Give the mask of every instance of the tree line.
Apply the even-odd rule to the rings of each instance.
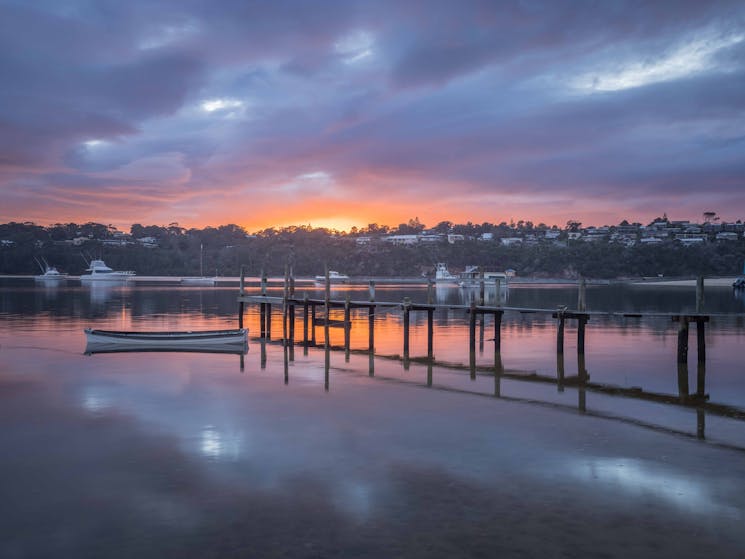
[[[112,268],[133,270],[142,275],[195,275],[199,273],[200,251],[203,255],[205,275],[237,276],[242,265],[248,275],[282,275],[286,265],[291,265],[296,276],[322,275],[325,266],[355,276],[417,277],[431,275],[437,262],[445,262],[453,272],[474,264],[489,270],[515,269],[519,276],[563,278],[632,278],[656,276],[735,275],[741,273],[745,259],[745,241],[727,242],[709,242],[687,247],[672,241],[659,244],[626,246],[607,242],[586,242],[545,243],[503,246],[497,242],[479,241],[474,234],[453,245],[446,241],[408,246],[399,246],[380,241],[361,244],[354,242],[361,232],[342,234],[327,229],[302,226],[266,229],[250,236],[242,227],[233,224],[199,229],[185,229],[174,223],[167,226],[132,225],[128,236],[111,226],[94,223],[41,226],[31,223],[0,224],[0,274],[34,274],[39,272],[35,259],[44,259],[64,272],[78,274],[84,271],[89,258],[103,258]],[[106,245],[104,240],[124,238],[124,246]],[[155,246],[147,246],[135,239],[155,238]],[[412,221],[406,226],[417,227],[422,225]]]

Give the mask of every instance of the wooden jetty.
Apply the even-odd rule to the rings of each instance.
[[[326,389],[328,386],[329,350],[343,350],[348,362],[350,353],[351,310],[366,309],[368,317],[368,346],[366,350],[356,350],[370,355],[370,375],[374,377],[375,335],[375,316],[381,312],[399,312],[402,317],[402,358],[404,368],[408,369],[412,359],[410,355],[410,329],[412,313],[427,313],[427,357],[413,359],[428,364],[428,386],[432,386],[431,365],[453,367],[453,364],[436,362],[434,358],[434,312],[440,310],[462,310],[468,317],[469,372],[472,379],[476,378],[477,372],[495,375],[495,395],[499,396],[499,379],[506,378],[556,384],[560,392],[568,385],[579,389],[579,411],[586,412],[585,393],[591,391],[669,404],[695,407],[701,413],[699,431],[703,439],[703,411],[745,420],[745,410],[736,407],[709,403],[705,389],[706,353],[705,325],[713,317],[745,317],[741,314],[703,313],[704,289],[703,277],[697,281],[695,313],[632,312],[613,312],[591,311],[586,308],[586,281],[578,281],[577,309],[562,307],[552,309],[484,305],[485,285],[481,280],[478,301],[468,305],[434,304],[434,282],[428,281],[427,303],[416,303],[405,297],[402,301],[376,301],[375,282],[370,280],[368,300],[351,300],[349,294],[343,299],[331,299],[328,274],[323,298],[296,297],[292,270],[285,271],[282,296],[268,296],[266,274],[262,273],[259,294],[246,293],[243,269],[240,278],[238,300],[238,327],[243,328],[243,317],[246,305],[258,305],[260,318],[259,337],[262,341],[262,363],[266,362],[265,343],[271,343],[271,323],[274,308],[282,313],[283,337],[279,341],[285,349],[285,360],[292,360],[294,347],[299,344],[305,348],[319,346],[315,326],[322,326],[324,333],[323,345],[326,349]],[[666,319],[678,324],[677,348],[678,390],[676,395],[647,392],[637,387],[628,388],[591,382],[585,366],[586,326],[591,319],[599,317],[626,319]],[[549,316],[556,321],[556,343],[557,371],[555,376],[509,372],[504,368],[501,357],[502,345],[501,332],[502,318],[505,313],[534,314]],[[476,366],[477,320],[479,345],[483,349],[484,331],[484,316],[493,316],[494,365],[488,367]],[[576,376],[567,377],[564,368],[565,328],[568,321],[576,321],[578,372]],[[695,392],[690,394],[688,382],[689,329],[692,322],[696,324],[697,375]],[[331,347],[329,331],[333,327],[344,328],[344,347]],[[302,337],[296,337],[297,308],[302,308]],[[330,320],[331,309],[343,309],[343,320]]]

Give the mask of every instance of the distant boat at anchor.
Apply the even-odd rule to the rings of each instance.
[[[329,270],[328,275],[330,283],[340,284],[349,282],[350,278],[348,275],[340,273],[337,271]],[[326,275],[318,275],[314,277],[316,283],[325,284],[326,280]]]
[[[136,275],[134,271],[116,271],[106,265],[104,261],[100,259],[95,259],[90,261],[89,267],[86,271],[91,272],[88,274],[84,274],[79,277],[82,283],[92,282],[105,281],[121,282],[131,280]]]
[[[185,277],[181,278],[180,282],[182,285],[193,286],[215,286],[217,279],[217,275],[214,277],[205,277],[203,274],[203,246],[204,245],[200,244],[200,277]]]
[[[49,265],[47,261],[42,257],[41,261],[35,258],[36,261],[42,270],[43,274],[34,276],[34,280],[42,282],[49,282],[49,283],[66,281],[68,277],[68,274],[59,272],[56,267]]]
[[[435,283],[443,285],[448,284],[457,284],[458,276],[451,273],[448,269],[446,263],[437,263],[435,270]]]

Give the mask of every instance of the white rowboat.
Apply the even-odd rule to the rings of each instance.
[[[85,354],[96,353],[134,351],[177,351],[200,352],[238,353],[245,353],[248,349],[248,329],[198,331],[164,331],[142,332],[98,330],[87,328],[85,331],[87,344]]]

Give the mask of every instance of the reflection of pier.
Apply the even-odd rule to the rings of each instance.
[[[427,364],[427,386],[433,386],[433,366],[467,371],[473,381],[479,373],[494,377],[494,396],[501,397],[501,379],[555,384],[560,393],[568,387],[576,389],[578,394],[577,409],[587,414],[586,392],[592,392],[697,409],[697,436],[703,439],[705,435],[705,413],[745,421],[745,409],[727,405],[711,403],[705,389],[706,377],[706,349],[705,326],[712,316],[744,317],[740,314],[703,314],[703,281],[699,278],[696,297],[697,313],[625,312],[607,312],[587,311],[585,303],[585,282],[578,283],[577,309],[572,310],[562,307],[556,309],[491,306],[484,305],[484,284],[480,286],[479,298],[466,305],[441,304],[436,302],[435,286],[430,282],[426,302],[412,302],[407,296],[401,302],[377,301],[375,297],[375,282],[369,282],[369,299],[352,301],[348,293],[343,300],[331,299],[330,282],[326,283],[324,299],[296,297],[292,275],[286,274],[282,296],[268,296],[266,276],[262,276],[259,294],[248,294],[241,280],[239,297],[239,327],[242,327],[245,304],[258,304],[260,319],[259,337],[262,342],[262,368],[266,362],[266,343],[270,341],[273,308],[280,311],[283,331],[281,341],[285,356],[285,382],[288,378],[287,362],[293,360],[295,346],[302,345],[306,355],[309,347],[322,345],[325,349],[325,385],[328,390],[330,355],[331,350],[342,350],[348,362],[351,351],[350,338],[353,310],[366,310],[368,317],[368,348],[353,353],[369,353],[369,375],[374,377],[375,335],[375,316],[382,312],[400,312],[402,320],[402,355],[377,357],[400,359],[406,371],[412,362]],[[646,391],[639,387],[628,388],[607,384],[591,382],[585,363],[585,325],[593,317],[626,319],[665,318],[678,324],[677,349],[678,395]],[[502,362],[501,324],[504,313],[514,313],[551,316],[556,322],[556,376],[506,370]],[[434,357],[434,313],[439,310],[464,312],[468,318],[469,366],[436,361]],[[411,313],[419,312],[427,315],[427,357],[411,357],[410,352],[410,335]],[[566,376],[564,354],[566,321],[577,321],[577,375]],[[493,326],[494,357],[493,366],[476,365],[476,346],[483,353],[485,337],[485,316],[493,316]],[[689,331],[691,322],[696,324],[697,364],[696,391],[690,392],[688,367]],[[344,328],[344,344],[332,347],[328,330],[333,327]],[[302,336],[296,337],[297,308],[301,308]],[[324,338],[321,343],[316,340],[316,326],[323,326]],[[332,310],[343,310],[343,317],[332,318]]]

